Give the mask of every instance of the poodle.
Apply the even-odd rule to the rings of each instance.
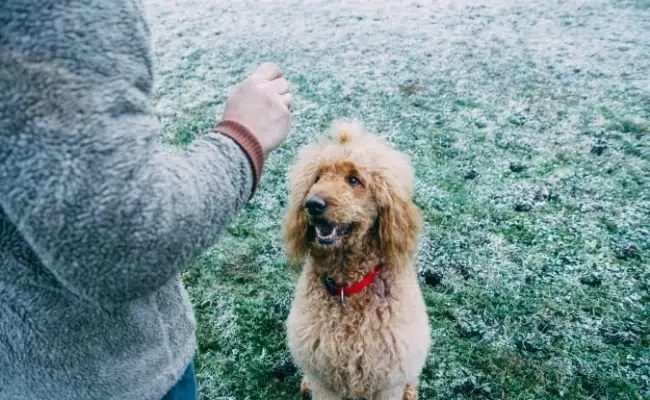
[[[420,211],[412,201],[414,174],[408,158],[382,138],[368,132],[357,122],[337,121],[332,126],[334,139],[302,148],[290,173],[289,198],[283,226],[283,235],[289,260],[293,264],[304,263],[286,324],[288,345],[293,359],[304,375],[300,391],[311,394],[313,400],[337,400],[347,398],[374,400],[417,400],[418,380],[426,360],[430,343],[430,330],[426,309],[413,260],[422,223]]]

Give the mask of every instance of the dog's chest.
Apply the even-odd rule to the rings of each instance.
[[[403,343],[398,332],[393,331],[391,324],[393,316],[389,304],[377,304],[375,299],[366,299],[370,304],[355,304],[341,305],[339,299],[313,299],[319,308],[307,307],[312,311],[304,314],[297,320],[292,321],[289,338],[294,356],[304,369],[312,373],[332,387],[339,388],[347,397],[360,398],[371,395],[373,391],[387,384],[400,374],[400,355],[404,352]]]

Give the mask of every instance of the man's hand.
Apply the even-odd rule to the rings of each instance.
[[[231,91],[222,119],[234,121],[248,128],[258,139],[266,155],[275,149],[285,140],[289,133],[291,120],[290,111],[292,104],[292,98],[288,81],[283,78],[283,73],[275,63],[266,63],[257,68],[256,72]]]

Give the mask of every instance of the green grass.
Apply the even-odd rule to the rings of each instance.
[[[411,156],[417,172],[417,203],[422,209],[426,224],[419,248],[418,263],[432,328],[432,349],[421,383],[422,399],[650,399],[650,96],[647,85],[650,66],[650,10],[646,1],[598,1],[577,7],[570,2],[526,3],[502,1],[480,7],[463,0],[451,6],[418,0],[403,6],[389,0],[384,9],[358,4],[336,5],[320,0],[303,5],[295,2],[261,9],[252,1],[228,8],[208,7],[198,3],[157,2],[158,16],[153,21],[158,76],[155,99],[165,142],[181,148],[215,124],[228,87],[245,77],[256,64],[271,58],[283,64],[296,98],[292,133],[288,141],[269,158],[260,189],[216,245],[185,270],[183,277],[194,304],[198,321],[197,368],[203,399],[298,399],[299,378],[285,345],[284,326],[298,272],[286,266],[279,231],[286,199],[286,172],[298,148],[324,134],[333,118],[356,117]]]

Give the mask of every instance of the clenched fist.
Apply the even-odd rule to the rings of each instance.
[[[256,72],[232,90],[224,110],[223,119],[235,121],[248,128],[256,137],[260,143],[266,156],[275,149],[285,140],[289,133],[291,120],[290,109],[292,105],[292,98],[288,81],[283,77],[283,73],[275,63],[266,63],[257,68]]]

